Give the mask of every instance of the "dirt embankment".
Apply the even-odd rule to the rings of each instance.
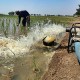
[[[74,53],[68,53],[67,50],[68,38],[68,34],[66,34],[66,35],[61,43],[61,45],[56,51],[56,53],[53,57],[49,65],[48,70],[44,75],[42,78],[42,80],[80,80],[80,65],[79,65],[76,57]]]

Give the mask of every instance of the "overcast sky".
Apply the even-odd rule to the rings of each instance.
[[[59,15],[57,14],[64,15],[72,15],[77,11],[75,10],[79,8],[78,4],[79,5],[80,4],[80,0],[1,0],[0,3],[0,13],[5,13],[6,14],[11,11],[22,10],[26,10],[31,14],[46,14]]]

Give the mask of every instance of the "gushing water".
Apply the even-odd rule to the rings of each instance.
[[[63,37],[63,35],[60,36],[60,33],[64,33],[65,32],[65,28],[64,28],[60,25],[56,25],[54,24],[50,25],[46,24],[46,25],[39,27],[41,26],[36,25],[36,26],[31,28],[29,34],[28,32],[27,37],[23,36],[19,39],[15,40],[14,39],[1,37],[0,40],[0,48],[1,46],[0,51],[0,56],[2,56],[6,57],[8,55],[9,56],[10,54],[10,56],[14,55],[18,56],[26,53],[29,52],[30,47],[37,42],[41,40],[45,37],[50,35],[53,36],[59,36],[56,38],[61,37]]]
[[[43,38],[47,36],[55,36],[56,38],[56,40],[58,43],[60,39],[61,41],[65,34],[65,28],[60,25],[50,24],[46,24],[44,25],[40,25],[42,26],[37,25],[33,27],[32,26],[29,32],[28,31],[27,37],[23,36],[23,34],[20,38],[16,39],[16,40],[11,37],[6,38],[4,37],[0,37],[0,57],[3,61],[2,65],[4,66],[0,67],[1,71],[0,69],[0,74],[8,76],[9,75],[11,78],[11,80],[26,80],[24,79],[29,80],[40,80],[41,76],[43,75],[47,68],[48,64],[55,52],[56,51],[48,52],[48,48],[45,48],[45,47],[40,41],[42,41]],[[7,74],[9,73],[7,72],[6,71],[6,70],[13,74],[14,75]],[[5,58],[6,60],[4,63]],[[7,60],[9,59],[12,61]],[[39,44],[38,44],[39,42],[41,43]],[[1,60],[0,63],[1,65]]]

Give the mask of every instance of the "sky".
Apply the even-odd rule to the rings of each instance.
[[[8,12],[20,10],[21,11],[22,10],[26,10],[31,14],[44,14],[59,15],[72,15],[77,11],[75,10],[79,8],[78,4],[79,5],[80,4],[80,0],[1,0],[0,3],[0,13],[8,14]]]

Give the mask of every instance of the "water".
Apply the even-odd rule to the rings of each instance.
[[[45,46],[43,45],[42,40],[44,37],[49,36],[49,35],[54,36],[56,37],[56,41],[59,42],[62,40],[65,34],[65,28],[60,25],[51,24],[47,24],[43,25],[38,26],[40,25],[38,25],[31,27],[29,33],[28,31],[27,37],[26,37],[22,35],[21,36],[21,37],[14,39],[13,37],[15,36],[10,36],[7,38],[6,38],[2,36],[0,38],[0,66],[1,64],[0,69],[0,74],[1,74],[0,78],[4,80],[5,80],[7,75],[8,79],[13,80],[40,80],[43,74],[44,74],[48,67],[48,64],[50,61],[55,52],[52,47],[52,50],[51,50]],[[13,30],[12,26],[10,29]]]

